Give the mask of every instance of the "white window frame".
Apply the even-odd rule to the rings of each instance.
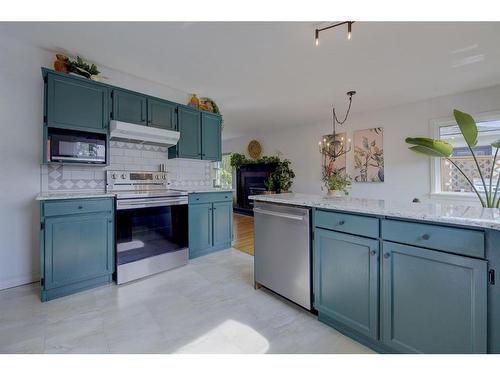
[[[441,177],[440,158],[432,157],[430,159],[430,171],[431,175],[430,182],[431,183],[430,190],[430,197],[433,198],[443,199],[458,200],[474,202],[478,202],[477,195],[473,192],[445,192],[441,191]],[[430,135],[432,138],[439,139],[439,127],[457,125],[456,120],[452,117],[448,117],[446,118],[432,119],[429,126],[430,130]],[[475,114],[471,114],[476,122],[496,121],[500,120],[500,111],[491,111]]]

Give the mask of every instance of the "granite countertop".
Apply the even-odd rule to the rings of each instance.
[[[301,206],[336,210],[359,213],[378,215],[390,217],[410,219],[433,222],[438,222],[468,226],[500,230],[500,209],[460,205],[444,203],[411,203],[383,200],[367,199],[347,197],[332,197],[295,193],[284,193],[286,194],[260,195],[249,196],[249,198],[257,201],[277,203]]]
[[[40,193],[35,199],[39,201],[48,200],[73,199],[84,198],[94,198],[113,197],[116,195],[112,193],[98,192],[70,192],[66,191],[64,192]]]

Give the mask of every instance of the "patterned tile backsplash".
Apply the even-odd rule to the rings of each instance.
[[[83,191],[105,191],[105,173],[106,169],[115,170],[127,170],[158,171],[160,164],[166,164],[168,181],[172,187],[212,186],[215,175],[212,162],[199,160],[175,159],[168,159],[166,147],[140,144],[127,142],[110,141],[110,165],[106,167],[92,166],[55,165],[41,165],[41,192],[74,190]]]

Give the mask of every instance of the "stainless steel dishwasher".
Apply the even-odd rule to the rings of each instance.
[[[311,252],[310,229],[310,209],[299,207],[266,203],[255,201],[254,208],[254,231],[255,241],[254,262],[255,270],[254,274],[256,285],[260,284],[305,308],[311,311]]]

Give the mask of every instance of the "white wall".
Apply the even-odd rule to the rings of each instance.
[[[448,96],[367,113],[353,113],[346,122],[348,137],[352,138],[353,130],[375,127],[384,127],[385,183],[354,183],[350,194],[355,197],[401,200],[408,201],[415,197],[426,199],[430,191],[430,162],[428,158],[409,151],[404,139],[409,136],[430,136],[429,123],[431,119],[450,117],[454,108],[471,113],[476,113],[500,110],[500,86]],[[262,142],[264,154],[273,154],[277,151],[283,152],[283,156],[291,160],[296,176],[292,188],[294,192],[313,193],[321,193],[321,159],[318,150],[318,142],[324,134],[331,133],[331,123],[316,125],[305,124],[301,127],[287,130],[256,134],[223,141],[223,153],[236,152],[245,153],[248,142],[253,138]],[[353,156],[352,151],[347,158],[348,173],[353,174]],[[337,103],[338,109],[342,118],[347,103]],[[352,106],[356,108],[356,97]]]
[[[14,39],[0,36],[0,105],[1,121],[0,144],[0,289],[6,288],[37,280],[39,276],[39,247],[38,243],[39,225],[39,217],[38,206],[34,199],[40,190],[40,157],[41,153],[43,84],[40,67],[52,67],[54,53],[27,44]],[[110,69],[101,68],[103,75],[109,77],[108,83],[183,103],[188,100],[188,93]]]

